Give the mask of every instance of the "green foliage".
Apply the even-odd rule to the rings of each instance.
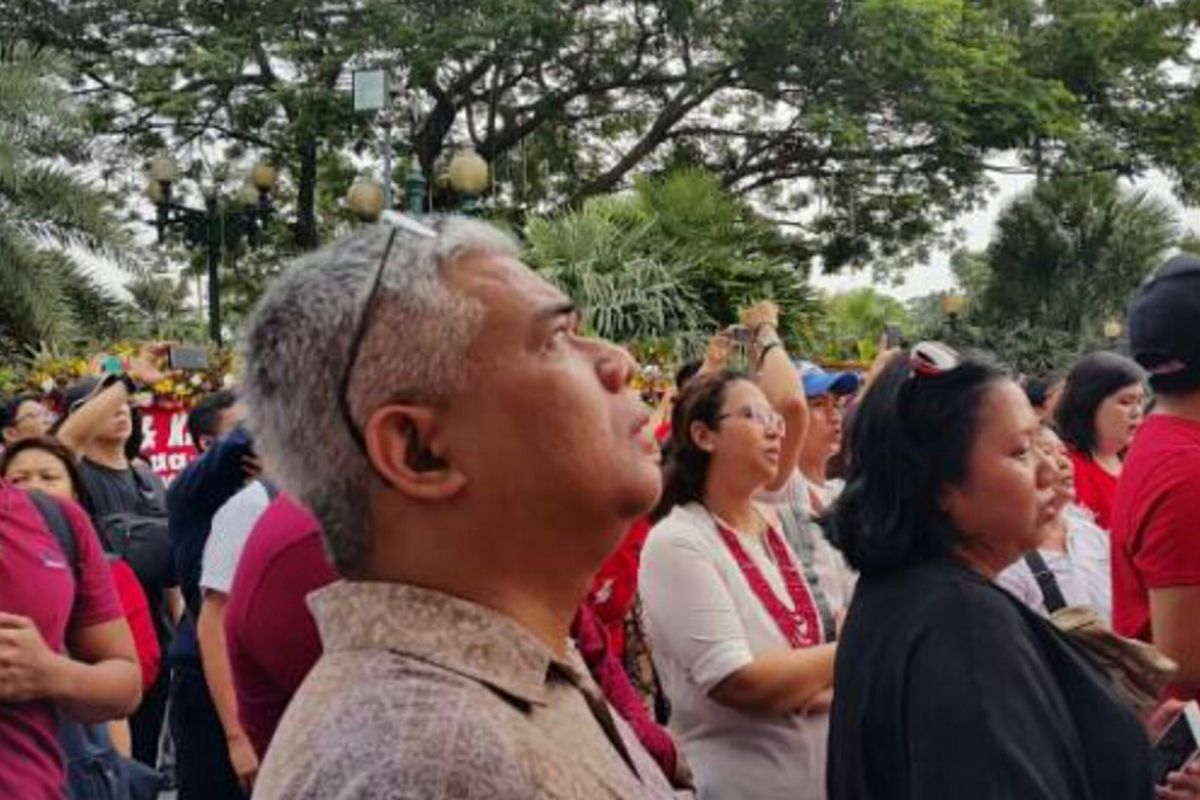
[[[885,272],[923,257],[946,223],[978,203],[988,188],[991,156],[1015,151],[1031,172],[1110,170],[1133,176],[1155,165],[1173,176],[1184,198],[1200,199],[1200,131],[1196,81],[1178,77],[1192,65],[1187,51],[1197,27],[1194,3],[1148,3],[1143,0],[861,0],[754,0],[738,3],[661,0],[355,0],[334,4],[312,0],[165,3],[161,0],[19,0],[1,23],[72,53],[96,129],[132,141],[146,153],[165,146],[194,155],[226,147],[237,157],[269,152],[286,171],[295,196],[293,237],[300,248],[314,245],[330,209],[319,198],[330,171],[328,156],[378,152],[380,126],[369,116],[354,116],[346,90],[352,67],[385,64],[402,94],[392,115],[400,160],[415,153],[427,175],[436,176],[449,150],[469,142],[492,164],[496,184],[488,201],[509,219],[563,208],[628,186],[634,177],[688,165],[706,168],[740,196],[801,226],[795,253],[832,270],[868,265]],[[450,199],[435,183],[434,197],[444,208]]]
[[[0,300],[0,353],[19,354],[43,341],[58,341],[116,335],[122,319],[123,305],[96,282],[79,258],[89,250],[113,253],[127,241],[109,198],[81,176],[78,166],[89,156],[78,110],[60,83],[62,63],[47,52],[36,52],[22,44],[0,44]]]
[[[918,310],[925,333],[992,351],[1020,372],[1036,374],[1060,368],[1085,351],[1110,344],[1103,340],[1103,324],[1110,319],[1122,319],[1131,293],[1179,241],[1175,215],[1166,204],[1142,192],[1124,191],[1114,177],[1099,174],[1058,176],[1041,183],[1012,202],[997,220],[994,238],[985,252],[958,251],[952,256],[951,266],[968,299],[966,318],[954,326],[941,315],[934,298],[923,299]]]
[[[1165,203],[1142,192],[1124,192],[1112,176],[1097,176],[1059,178],[1044,182],[1006,207],[996,224],[996,235],[986,254],[990,276],[975,308],[974,318],[984,325],[1003,328],[1019,318],[1039,326],[1077,336],[1096,332],[1107,318],[1122,317],[1131,293],[1177,241],[1176,217]]]
[[[877,354],[880,341],[888,324],[897,324],[905,336],[912,334],[914,327],[909,311],[899,300],[868,287],[832,295],[823,299],[823,315],[816,327],[811,343],[813,356],[821,360],[870,362]]]
[[[621,342],[670,341],[676,353],[697,353],[716,327],[735,323],[739,310],[760,299],[773,299],[781,307],[781,328],[794,337],[810,325],[815,309],[812,294],[796,264],[785,260],[789,245],[773,227],[723,190],[713,176],[694,170],[683,170],[656,180],[638,180],[634,193],[596,197],[578,209],[555,218],[531,220],[526,228],[526,259],[583,307],[588,324],[599,334]]]
[[[132,307],[129,313],[127,328],[123,333],[124,337],[151,341],[172,341],[195,342],[204,341],[207,336],[206,323],[195,310],[188,307],[190,287],[187,275],[146,274],[126,283],[125,288],[132,297]]]

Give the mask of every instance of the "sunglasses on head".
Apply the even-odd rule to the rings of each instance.
[[[438,234],[435,229],[402,214],[389,210],[382,215],[380,224],[390,225],[391,230],[375,271],[369,292],[362,306],[357,326],[349,348],[346,366],[341,375],[338,386],[338,402],[339,410],[350,436],[364,456],[368,454],[364,436],[352,413],[348,396],[350,385],[365,335],[368,331],[376,299],[393,245],[398,235],[403,234],[420,239],[435,239]]]
[[[915,376],[930,377],[937,377],[952,371],[962,365],[962,357],[956,350],[942,343],[934,341],[923,341],[912,347],[909,356],[909,364]]]

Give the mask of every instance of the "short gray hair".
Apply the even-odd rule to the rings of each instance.
[[[361,571],[372,549],[368,498],[375,472],[347,429],[339,406],[338,389],[378,265],[393,229],[382,224],[359,231],[299,260],[272,285],[255,312],[246,340],[244,393],[255,443],[280,484],[311,509],[322,525],[327,551],[341,574],[353,576]],[[486,224],[461,218],[447,218],[437,225],[436,237],[422,237],[397,229],[348,388],[349,407],[361,425],[375,408],[397,397],[413,403],[435,403],[464,389],[468,379],[467,349],[483,324],[483,305],[448,288],[443,279],[445,267],[471,254],[516,256],[519,249],[511,237]]]

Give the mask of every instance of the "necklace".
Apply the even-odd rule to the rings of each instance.
[[[764,536],[767,550],[779,569],[794,609],[789,609],[776,594],[757,565],[751,558],[732,528],[712,512],[708,511],[718,533],[753,592],[791,646],[797,649],[813,646],[825,640],[825,634],[811,592],[775,527],[768,522]]]

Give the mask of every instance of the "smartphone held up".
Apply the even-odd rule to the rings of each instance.
[[[1152,756],[1155,786],[1165,785],[1169,773],[1182,770],[1200,756],[1200,705],[1194,700],[1187,703],[1172,723],[1167,726],[1154,745]]]

